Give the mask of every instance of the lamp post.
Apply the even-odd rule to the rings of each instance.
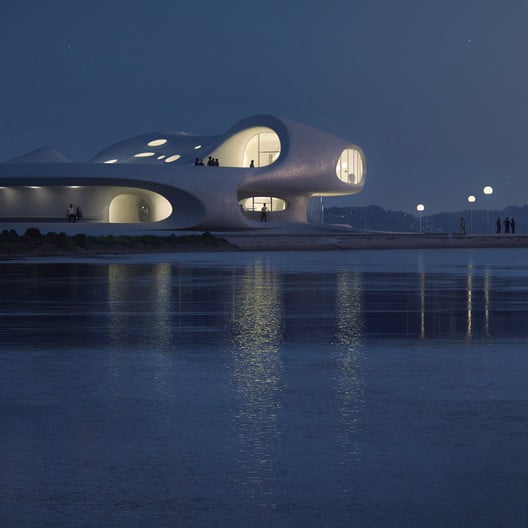
[[[488,232],[491,232],[489,220],[489,204],[490,196],[493,192],[493,188],[490,186],[485,186],[483,189],[483,193],[486,195],[487,199],[487,228]]]
[[[425,208],[423,204],[418,204],[416,207],[417,210],[419,214],[419,232],[421,235],[422,231],[422,214]]]
[[[476,197],[473,195],[469,195],[467,199],[468,203],[469,201],[470,211],[470,230],[472,234],[473,232],[473,203],[476,201]]]

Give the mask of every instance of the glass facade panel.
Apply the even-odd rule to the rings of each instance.
[[[257,196],[241,200],[239,203],[244,211],[255,211],[260,212],[265,203],[269,212],[278,211],[282,211],[286,210],[287,206],[286,201],[282,199],[274,197],[255,197]]]
[[[254,161],[254,167],[262,167],[267,166],[275,162],[279,158],[281,147],[280,140],[277,134],[270,130],[255,134],[247,143],[244,151],[243,162],[245,167],[249,167],[252,160]]]

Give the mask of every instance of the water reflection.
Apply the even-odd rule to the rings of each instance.
[[[358,439],[358,432],[360,428],[361,413],[364,402],[363,394],[364,388],[364,375],[361,362],[362,358],[361,346],[364,329],[362,297],[362,281],[360,273],[339,273],[336,279],[336,305],[337,327],[335,339],[336,346],[332,348],[337,366],[337,373],[334,386],[336,392],[338,417],[338,440],[342,454],[342,465],[346,465],[353,459],[358,459],[360,454],[360,443]]]
[[[172,283],[172,266],[168,263],[159,263],[148,267],[148,273],[133,266],[125,266],[121,264],[109,264],[108,269],[108,304],[110,317],[109,334],[112,341],[119,348],[127,347],[132,337],[148,344],[153,348],[159,351],[167,351],[172,341],[173,328],[171,315],[172,297],[171,293]],[[133,324],[139,319],[141,324]]]
[[[468,264],[467,269],[466,289],[467,291],[467,321],[466,340],[471,342],[472,334],[472,328],[473,320],[472,322],[473,304],[473,279],[472,270],[473,272],[472,264]]]
[[[231,322],[232,346],[228,360],[228,368],[230,373],[236,404],[234,408],[233,424],[237,442],[236,463],[241,474],[234,479],[241,479],[252,499],[259,497],[259,504],[269,502],[275,470],[275,462],[281,439],[281,433],[278,423],[281,407],[280,395],[283,366],[280,353],[282,308],[279,275],[256,261],[252,266],[248,266],[233,285],[233,296]]]

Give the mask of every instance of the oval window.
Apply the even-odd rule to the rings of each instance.
[[[336,173],[338,178],[345,183],[356,185],[360,184],[362,182],[364,174],[364,166],[363,155],[358,149],[348,148],[343,151],[336,165]]]

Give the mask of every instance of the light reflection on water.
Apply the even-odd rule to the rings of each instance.
[[[332,349],[337,366],[337,374],[335,379],[336,405],[339,414],[338,429],[338,439],[342,455],[342,464],[345,470],[352,459],[359,460],[361,448],[358,433],[361,426],[362,412],[364,405],[363,391],[364,387],[364,375],[362,367],[362,339],[363,335],[362,286],[361,273],[339,273],[336,278],[336,306],[337,326],[335,340],[335,345]]]
[[[157,260],[100,260],[96,262],[3,264],[0,276],[0,342],[2,432],[0,494],[5,498],[7,526],[69,525],[142,525],[147,517],[151,525],[338,526],[483,526],[516,525],[526,516],[525,491],[528,388],[524,375],[528,366],[528,272],[517,253],[469,252],[409,253],[388,252],[308,253],[301,254],[160,256]]]
[[[232,381],[231,387],[235,394],[235,406],[233,410],[233,426],[238,442],[233,479],[242,481],[251,499],[261,504],[264,496],[271,496],[274,490],[270,488],[276,472],[276,460],[281,441],[281,436],[278,421],[281,410],[282,370],[282,361],[280,352],[282,307],[281,302],[280,277],[272,270],[258,261],[247,268],[233,285],[232,314],[230,318],[232,342],[228,349],[227,365]]]

